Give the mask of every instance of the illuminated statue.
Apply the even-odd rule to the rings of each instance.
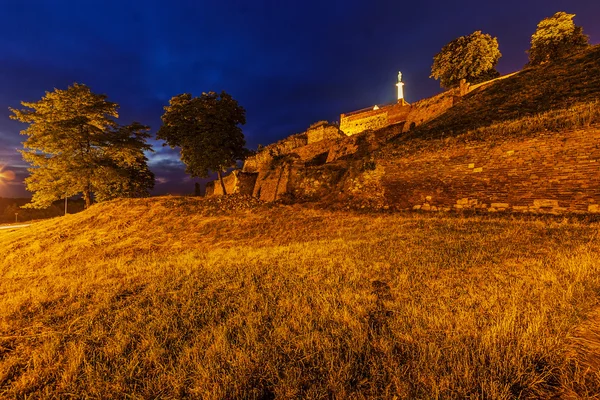
[[[404,104],[404,97],[403,88],[404,84],[402,81],[402,73],[400,72],[398,72],[398,82],[396,85],[398,89],[398,103],[400,103]]]

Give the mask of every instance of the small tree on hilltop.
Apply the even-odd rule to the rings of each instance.
[[[214,92],[204,93],[199,97],[193,97],[189,94],[182,94],[171,98],[169,105],[164,107],[165,111],[162,117],[163,124],[157,134],[157,139],[162,139],[172,148],[179,147],[181,151],[181,160],[186,166],[186,172],[193,177],[207,177],[210,170],[217,172],[224,194],[227,194],[221,173],[236,165],[236,161],[244,159],[247,154],[245,146],[245,139],[240,126],[246,123],[245,110],[230,95],[223,91],[220,95]]]
[[[450,88],[458,85],[463,78],[470,83],[479,83],[499,76],[499,73],[494,69],[501,55],[498,46],[497,38],[493,38],[488,34],[484,34],[480,31],[476,31],[470,35],[460,37],[452,41],[443,47],[439,53],[435,55],[430,77],[440,81],[440,85],[445,88]]]
[[[106,101],[106,96],[93,93],[85,84],[74,84],[66,90],[54,89],[37,102],[21,102],[27,108],[20,110],[12,109],[11,118],[29,124],[28,128],[20,133],[28,136],[21,154],[32,166],[29,170],[30,176],[25,179],[27,189],[33,192],[32,202],[25,207],[32,208],[47,208],[53,201],[79,194],[83,195],[88,208],[94,199],[103,200],[115,197],[147,194],[148,189],[154,185],[154,175],[148,170],[143,152],[152,149],[144,142],[148,135],[143,132],[149,128],[136,124],[121,128],[115,121],[118,104]]]
[[[574,14],[568,14],[564,12],[558,12],[551,17],[543,19],[537,26],[537,31],[531,36],[531,47],[528,51],[529,59],[529,65],[538,65],[566,56],[572,51],[587,47],[589,45],[587,35],[584,35],[582,27],[576,26],[573,21]]]

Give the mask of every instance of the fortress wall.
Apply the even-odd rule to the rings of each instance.
[[[407,104],[403,105],[398,103],[397,105],[393,105],[385,108],[388,114],[388,122],[390,125],[405,121],[411,111],[412,107]]]
[[[291,153],[294,149],[308,145],[308,137],[306,133],[300,133],[288,137],[265,147],[255,155],[246,159],[242,170],[245,172],[258,172],[258,171],[268,167],[272,161],[274,156]]]
[[[406,122],[404,127],[404,131],[408,131],[412,123],[413,123],[417,126],[435,118],[442,114],[454,104],[454,99],[455,95],[453,90],[447,91],[433,97],[421,100],[412,104],[412,108],[405,118]]]
[[[254,187],[253,196],[263,201],[274,201],[280,199],[282,195],[288,191],[288,184],[290,177],[290,172],[292,168],[289,164],[281,164],[269,169],[261,171],[259,173]]]
[[[385,170],[381,178],[381,185],[387,204],[395,208],[428,210],[477,209],[492,211],[511,210],[521,212],[552,213],[579,212],[600,212],[600,127],[583,130],[557,133],[549,132],[529,135],[523,138],[495,138],[484,141],[461,143],[456,139],[423,143],[423,149],[413,152],[403,150],[404,154],[376,160],[377,167]]]
[[[258,174],[256,173],[247,173],[239,170],[235,170],[230,174],[224,177],[223,180],[227,194],[232,194],[236,193],[246,195],[252,195]],[[207,183],[205,196],[218,195],[223,195],[222,187],[218,179],[217,180]]]
[[[368,130],[373,130],[383,128],[389,124],[387,111],[381,109],[376,110],[368,110],[363,112],[352,114],[342,114],[340,117],[340,128],[345,134],[349,136]]]
[[[347,136],[337,127],[332,125],[323,124],[314,128],[310,128],[306,131],[307,139],[307,143],[310,144],[324,140],[333,139],[337,139],[342,138]]]
[[[217,178],[217,180],[207,183],[205,194],[205,196],[216,195],[223,195],[223,193],[220,181]],[[236,174],[232,173],[223,177],[223,181],[226,190],[228,194],[233,194],[237,185],[237,179]]]
[[[365,111],[348,114],[342,114],[340,118],[340,129],[347,135],[353,135],[368,130],[376,130],[384,128],[390,125],[405,121],[411,112],[412,107],[407,104],[398,104],[383,106],[379,109],[375,110],[370,109]]]
[[[293,153],[299,156],[299,160],[306,162],[310,161],[317,156],[321,154],[329,152],[332,147],[340,140],[336,139],[327,139],[321,141],[312,143],[306,146],[295,149]]]
[[[403,122],[374,131],[370,131],[349,137],[343,140],[339,140],[332,144],[328,152],[327,163],[361,152],[362,155],[373,151],[380,147],[392,137],[402,133]]]

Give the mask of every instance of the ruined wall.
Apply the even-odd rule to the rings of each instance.
[[[388,206],[401,209],[444,210],[480,209],[490,211],[500,211],[509,210],[521,212],[550,213],[581,212],[600,212],[600,127],[583,130],[564,132],[548,132],[532,134],[522,138],[489,137],[486,141],[438,140],[423,143],[411,151],[403,151],[399,155],[388,154],[374,161],[377,167],[384,170],[381,180],[381,186]]]
[[[308,137],[306,133],[301,133],[290,136],[275,143],[269,145],[260,150],[256,155],[247,158],[242,169],[245,172],[258,172],[258,171],[268,167],[271,163],[274,157],[290,153],[295,149],[308,145]]]
[[[300,147],[294,149],[290,152],[272,159],[270,164],[265,166],[259,170],[253,193],[254,196],[264,201],[273,201],[279,199],[284,193],[288,192],[288,183],[290,176],[300,169],[307,166],[325,164],[330,150],[338,140],[330,139],[316,142]]]
[[[411,125],[417,126],[435,118],[444,113],[448,108],[452,107],[456,100],[456,95],[455,91],[447,91],[430,98],[424,99],[414,103],[410,111],[406,117],[406,122],[404,126],[404,132],[410,129]]]
[[[324,140],[344,138],[343,137],[347,136],[336,126],[326,123],[324,123],[310,128],[306,131],[307,139],[307,143],[310,144]]]
[[[352,135],[371,129],[373,130],[382,128],[388,125],[388,116],[386,111],[381,109],[376,110],[369,110],[354,114],[342,114],[340,117],[340,129],[347,135]]]
[[[345,114],[341,114],[340,119],[340,129],[347,135],[353,135],[368,130],[377,130],[402,121],[405,121],[411,110],[411,106],[404,103],[399,103],[383,106],[378,109],[367,109]]]
[[[358,153],[363,156],[374,151],[386,143],[391,138],[400,134],[404,125],[402,122],[376,131],[366,131],[359,134],[348,137],[343,140],[339,140],[332,144],[328,152],[328,156],[326,162],[330,163]]]
[[[234,170],[230,175],[223,177],[223,183],[228,194],[235,194],[252,195],[258,174],[256,173],[249,173],[238,170]],[[222,187],[218,179],[207,183],[206,187],[205,196],[219,195],[223,195]]]
[[[288,184],[291,172],[293,168],[291,163],[285,162],[281,162],[274,165],[267,169],[259,171],[252,195],[257,198],[263,201],[275,201],[281,198],[282,195],[288,192]]]

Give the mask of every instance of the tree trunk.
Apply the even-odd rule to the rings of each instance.
[[[92,203],[91,197],[91,193],[88,189],[83,192],[83,196],[85,201],[85,207],[86,209],[90,207]]]
[[[224,183],[222,175],[222,172],[219,170],[217,171],[220,183],[222,188],[223,194],[223,195],[227,195],[226,189]]]

